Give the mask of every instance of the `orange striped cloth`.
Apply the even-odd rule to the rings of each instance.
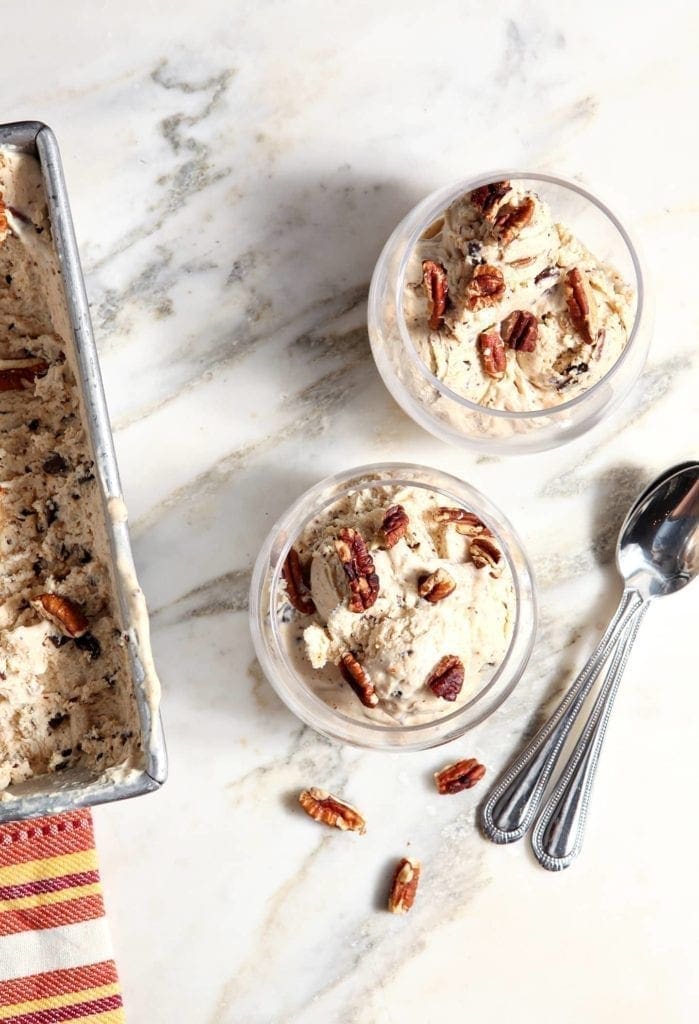
[[[64,1021],[89,1022],[96,1024],[124,1024],[122,999],[107,926],[97,862],[91,814],[87,809],[0,826],[0,1024],[53,1024]]]

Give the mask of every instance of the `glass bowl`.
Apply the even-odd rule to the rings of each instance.
[[[328,737],[366,748],[412,751],[440,745],[456,738],[491,715],[512,692],[523,673],[533,648],[536,625],[536,597],[532,571],[518,536],[504,515],[482,494],[455,477],[435,469],[406,463],[382,463],[354,468],[325,479],[303,494],[274,525],[260,552],[254,568],[250,593],[250,625],[256,654],[267,677],[284,703],[303,721]],[[398,485],[424,488],[444,496],[446,504],[463,506],[476,513],[495,535],[512,574],[515,594],[515,616],[509,648],[503,660],[477,694],[466,704],[432,722],[410,725],[379,724],[363,718],[351,718],[330,706],[310,688],[285,651],[279,621],[281,571],[291,546],[310,520],[346,494],[363,489]]]
[[[459,446],[495,454],[543,451],[576,438],[595,425],[624,399],[639,376],[645,363],[651,331],[648,295],[637,247],[625,226],[603,201],[574,182],[550,175],[499,170],[441,188],[419,203],[396,228],[382,251],[373,273],[368,304],[368,326],[374,360],[387,388],[404,411],[422,427],[443,440]],[[485,407],[460,396],[432,373],[418,354],[404,317],[404,292],[410,257],[418,240],[454,200],[484,184],[503,179],[516,179],[549,203],[555,221],[565,224],[600,261],[611,264],[636,293],[636,305],[631,331],[622,355],[598,382],[576,398],[547,409],[515,412]]]

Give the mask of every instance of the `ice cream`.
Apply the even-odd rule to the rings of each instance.
[[[420,487],[381,486],[352,492],[315,517],[295,540],[285,567],[278,616],[285,647],[298,673],[323,700],[350,717],[365,717],[382,724],[417,724],[437,719],[463,705],[485,685],[506,655],[516,614],[512,574],[497,539],[477,516],[436,492]]]
[[[555,223],[548,204],[516,182],[503,181],[484,186],[456,200],[418,242],[408,269],[404,308],[407,326],[419,354],[428,368],[457,394],[483,406],[510,411],[528,411],[552,407],[571,400],[593,386],[612,368],[626,345],[633,320],[635,296],[613,268],[598,261],[564,224]]]
[[[0,149],[0,546],[0,789],[42,773],[63,771],[77,765],[99,770],[140,760],[140,738],[124,643],[116,616],[103,509],[77,388],[75,367],[39,167],[32,157]]]

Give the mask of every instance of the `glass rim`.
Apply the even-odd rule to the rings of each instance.
[[[403,348],[414,367],[427,383],[444,397],[469,411],[513,422],[557,416],[579,407],[608,384],[625,363],[638,336],[645,306],[645,276],[638,246],[628,230],[608,205],[600,198],[573,180],[541,172],[529,171],[495,170],[475,177],[454,182],[430,193],[406,215],[389,238],[379,260],[381,265],[384,253],[388,251],[398,230],[423,207],[430,211],[417,224],[410,233],[400,260],[394,295],[396,321]],[[405,279],[409,263],[416,244],[427,227],[458,197],[483,185],[502,179],[540,181],[569,189],[592,203],[611,223],[618,232],[628,251],[636,278],[636,307],[634,320],[622,353],[600,380],[574,398],[553,406],[539,409],[511,411],[483,405],[461,396],[433,374],[419,356],[405,319],[404,304]]]

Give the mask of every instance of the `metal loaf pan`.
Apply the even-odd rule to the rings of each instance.
[[[106,769],[100,774],[84,768],[71,768],[59,774],[44,774],[10,787],[0,803],[0,822],[23,819],[132,797],[158,789],[167,777],[167,760],[159,708],[159,684],[153,667],[148,632],[148,622],[143,595],[135,584],[135,572],[125,516],[109,515],[109,507],[123,508],[122,493],[81,266],[71,216],[57,141],[51,129],[41,122],[31,121],[0,125],[0,144],[37,157],[42,173],[56,257],[62,279],[64,297],[74,345],[86,427],[103,504],[104,526],[110,545],[119,626],[128,640],[126,647],[142,737],[143,763]]]

